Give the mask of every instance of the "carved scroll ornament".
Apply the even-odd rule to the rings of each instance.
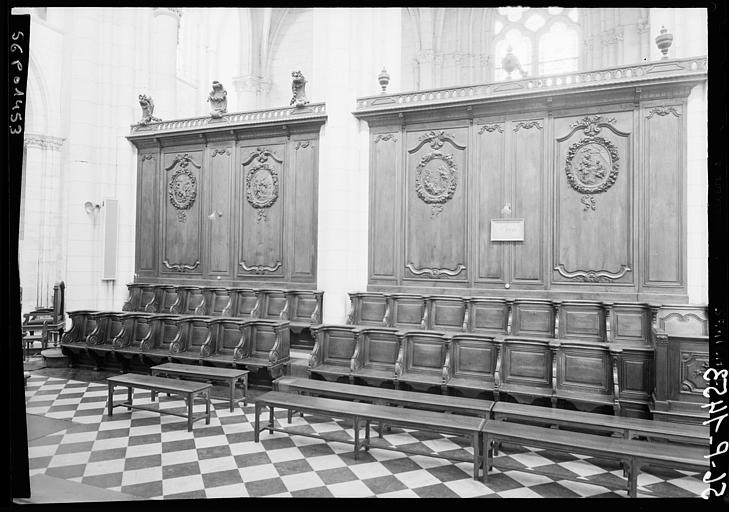
[[[164,266],[169,270],[179,272],[192,271],[196,269],[199,265],[199,260],[196,260],[194,264],[191,265],[187,264],[170,264],[166,258],[163,262]]]
[[[615,118],[604,119],[599,115],[595,115],[591,116],[586,116],[581,119],[570,124],[570,128],[583,128],[586,135],[590,137],[596,136],[601,130],[601,125],[612,124],[616,122]]]
[[[478,132],[478,134],[483,134],[485,130],[486,131],[490,133],[497,131],[500,133],[503,133],[503,125],[500,123],[495,123],[491,124],[487,124],[481,125],[481,127]]]
[[[406,268],[415,275],[425,275],[431,278],[454,277],[461,273],[466,267],[462,264],[458,264],[455,269],[439,268],[416,268],[413,263],[407,263]]]
[[[456,166],[451,155],[436,151],[423,156],[416,170],[415,189],[418,197],[427,204],[431,205],[431,217],[435,217],[442,212],[444,206],[454,195],[457,185]],[[439,160],[442,165],[428,165]]]
[[[251,266],[247,265],[245,261],[242,261],[238,264],[247,272],[252,272],[257,274],[261,274],[265,272],[274,272],[280,268],[282,264],[279,260],[273,266],[263,265],[253,265]]]
[[[596,210],[596,205],[593,194],[603,193],[610,189],[616,181],[619,171],[619,156],[617,148],[609,141],[601,137],[587,137],[571,145],[568,150],[565,167],[566,177],[571,188],[582,195],[581,201],[584,206],[583,210]]]
[[[196,198],[197,190],[197,181],[193,173],[188,167],[190,164],[199,169],[201,166],[192,160],[189,154],[179,155],[178,153],[171,165],[166,168],[167,172],[178,165],[178,168],[172,176],[168,184],[168,196],[171,204],[177,211],[177,217],[179,222],[185,222],[186,218],[185,210],[189,210],[193,205]]]
[[[631,271],[631,268],[626,265],[622,265],[619,271],[616,274],[606,270],[580,270],[572,272],[566,270],[563,264],[560,264],[553,268],[563,277],[570,279],[574,279],[592,283],[605,282],[622,278],[626,273]]]
[[[667,106],[658,106],[651,109],[646,117],[648,119],[652,118],[654,115],[665,116],[672,113],[675,117],[680,117],[681,114],[672,106],[665,107]]]
[[[427,143],[429,143],[432,149],[437,150],[441,149],[446,141],[448,142],[458,149],[464,150],[465,146],[461,145],[455,141],[455,135],[449,134],[442,130],[438,131],[431,131],[423,135],[418,138],[418,143],[414,148],[409,150],[409,153],[416,153],[421,147]]]

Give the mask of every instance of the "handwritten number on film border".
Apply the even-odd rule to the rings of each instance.
[[[703,375],[704,380],[708,382],[712,380],[708,375],[713,374],[715,382],[723,384],[723,392],[713,386],[705,388],[702,393],[705,398],[709,398],[710,392],[712,389],[720,396],[726,394],[727,390],[727,377],[729,370],[726,369],[719,371],[713,368],[708,368]],[[701,494],[702,499],[708,499],[712,491],[716,497],[722,496],[726,490],[726,483],[722,481],[720,492],[708,486]],[[729,450],[729,441],[722,441],[717,447],[717,451],[704,457],[710,459],[715,456],[727,453]],[[727,406],[725,406],[722,400],[701,406],[703,408],[710,408],[709,414],[725,410]],[[722,473],[721,476],[712,479],[712,472],[708,469],[701,480],[708,485],[723,479],[726,477],[726,473]],[[725,413],[722,416],[715,417],[703,422],[704,426],[714,421],[718,420],[715,426],[717,432],[721,423],[729,414]],[[723,406],[718,408],[715,406]]]

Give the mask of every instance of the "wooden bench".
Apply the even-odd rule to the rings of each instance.
[[[127,373],[122,375],[107,378],[108,390],[108,415],[113,416],[113,407],[127,407],[127,409],[134,409],[145,410],[162,414],[168,414],[186,418],[188,431],[192,431],[192,423],[205,417],[206,424],[210,424],[210,405],[209,394],[212,384],[186,381],[175,379]],[[143,389],[152,391],[152,400],[156,393],[164,393],[179,395],[185,399],[187,406],[187,414],[185,414],[132,404],[133,389]],[[126,402],[114,404],[113,395],[115,386],[122,386],[128,389]],[[201,394],[205,402],[205,414],[193,415],[193,401],[197,394]]]
[[[282,377],[274,381],[274,390],[304,393],[315,396],[319,396],[379,404],[384,405],[394,405],[403,407],[478,416],[488,420],[494,402],[487,400],[473,399],[394,389],[380,388],[309,379],[290,377]],[[293,410],[290,410],[288,420],[290,424]]]
[[[353,402],[318,397],[298,395],[274,391],[259,396],[255,400],[255,421],[254,440],[259,443],[261,431],[268,430],[271,434],[275,431],[341,442],[346,442],[326,436],[276,427],[274,420],[274,411],[276,407],[288,410],[294,409],[312,414],[321,414],[333,417],[351,420],[354,428],[354,456],[356,460],[360,449],[378,448],[412,454],[469,462],[473,462],[473,478],[478,479],[480,466],[483,460],[481,454],[481,429],[486,422],[483,418],[428,411],[412,410],[406,415],[402,415],[402,409],[388,406]],[[370,436],[370,425],[372,421],[402,427],[442,433],[466,436],[471,439],[473,454],[472,458],[457,457],[416,451],[381,443],[373,445]],[[260,412],[266,406],[269,410],[269,420],[266,426],[260,427]],[[360,423],[365,425],[364,441],[360,439]]]
[[[248,376],[249,371],[245,370],[221,368],[205,366],[181,364],[175,363],[166,363],[149,368],[153,376],[161,375],[175,376],[191,380],[200,380],[211,383],[218,382],[225,382],[229,387],[229,397],[222,397],[210,396],[214,398],[229,400],[230,412],[234,412],[234,404],[235,400],[234,393],[235,387],[237,382],[242,381],[243,401],[244,407],[247,403]],[[152,391],[153,400],[156,392]]]
[[[519,423],[524,422],[544,425],[583,429],[598,432],[618,433],[627,440],[637,436],[666,439],[683,443],[709,446],[709,426],[691,425],[660,421],[568,410],[497,401],[491,409],[492,419]]]
[[[649,465],[654,465],[691,471],[702,471],[708,468],[708,449],[683,446],[672,446],[668,449],[662,444],[650,442],[571,432],[519,424],[511,424],[500,421],[487,421],[483,427],[483,449],[486,460],[484,466],[483,481],[488,483],[488,472],[493,462],[488,449],[491,442],[496,441],[508,442],[533,447],[586,455],[621,462],[627,474],[627,489],[629,497],[637,497],[637,477],[642,467]]]

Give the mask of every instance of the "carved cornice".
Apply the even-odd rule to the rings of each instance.
[[[27,133],[24,134],[24,143],[26,147],[32,147],[44,149],[50,149],[56,151],[61,151],[65,139],[63,138],[46,135]]]
[[[451,277],[455,277],[467,268],[462,264],[458,264],[455,269],[439,268],[416,268],[413,263],[409,263],[405,266],[412,274],[420,276],[421,275],[425,275],[432,278]]]
[[[559,264],[553,268],[563,277],[570,279],[580,280],[586,282],[596,283],[601,282],[606,282],[610,280],[616,280],[622,278],[626,273],[632,270],[626,265],[622,265],[619,271],[616,274],[606,270],[580,270],[572,272],[566,270],[563,264]]]
[[[170,264],[166,258],[163,262],[164,266],[169,270],[177,272],[181,272],[192,271],[196,269],[199,265],[199,259],[192,265],[186,264]]]
[[[243,270],[247,272],[251,272],[257,274],[262,274],[266,272],[274,272],[280,268],[282,264],[279,260],[273,266],[263,265],[258,265],[248,266],[243,259],[239,264]]]
[[[490,133],[496,131],[500,132],[498,133],[503,133],[503,125],[500,123],[494,123],[492,124],[487,124],[481,125],[481,127],[478,132],[478,134],[483,134],[485,130],[486,131]]]
[[[672,113],[676,117],[680,117],[681,115],[674,107],[670,106],[657,106],[649,110],[649,114],[645,117],[648,119],[652,118],[654,115],[665,116]]]
[[[380,141],[384,141],[393,140],[391,141],[395,142],[398,140],[394,133],[388,133],[386,134],[378,134],[374,140],[374,143],[378,143]]]
[[[495,82],[457,87],[450,87],[400,93],[382,94],[358,98],[354,114],[358,117],[374,116],[384,112],[404,112],[418,109],[427,106],[448,106],[455,104],[489,103],[504,98],[518,98],[524,96],[536,96],[546,91],[556,95],[562,93],[581,93],[586,90],[597,89],[603,90],[606,85],[616,88],[622,85],[626,87],[641,87],[657,83],[684,83],[705,80],[708,68],[708,59],[704,56],[684,59],[672,59],[579,72],[574,72],[546,77],[533,76],[507,82]]]
[[[537,120],[530,121],[523,121],[517,122],[513,129],[514,133],[515,132],[522,128],[525,129],[529,129],[535,127],[541,130],[543,127],[541,121]]]

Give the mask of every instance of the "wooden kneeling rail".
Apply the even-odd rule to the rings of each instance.
[[[209,393],[213,384],[188,381],[152,376],[133,374],[124,374],[107,378],[108,390],[108,416],[112,416],[114,407],[125,407],[129,409],[136,409],[178,416],[186,418],[188,431],[192,431],[192,423],[205,417],[206,424],[210,424],[210,404]],[[145,406],[133,405],[132,401],[133,389],[143,389],[152,391],[154,397],[154,393],[166,393],[184,396],[187,406],[187,413],[183,414]],[[192,411],[194,396],[201,394],[205,402],[206,409],[204,414],[194,415]],[[113,400],[114,389],[117,385],[126,387],[128,389],[126,402],[115,404]]]
[[[354,428],[354,458],[358,459],[358,452],[362,448],[366,451],[372,448],[391,450],[405,453],[449,459],[473,463],[473,478],[478,479],[479,468],[482,462],[481,449],[481,429],[486,421],[482,418],[419,410],[410,410],[407,415],[403,415],[402,409],[395,407],[354,402],[272,391],[255,398],[255,442],[259,442],[261,430],[268,430],[271,434],[275,431],[329,440],[325,436],[276,427],[274,421],[274,407],[290,410],[294,410],[351,420]],[[473,459],[424,453],[383,444],[372,445],[370,437],[370,425],[372,421],[427,431],[467,436],[472,440]],[[269,420],[266,426],[260,427],[260,412],[265,407],[269,407]],[[360,439],[360,423],[365,425],[365,440]],[[337,442],[348,442],[336,439]]]
[[[483,427],[483,444],[486,460],[483,473],[483,481],[488,482],[488,472],[491,466],[491,457],[488,452],[489,444],[494,441],[512,442],[516,444],[567,452],[589,455],[594,457],[615,460],[621,462],[628,477],[628,495],[635,498],[637,494],[637,477],[642,467],[649,465],[655,465],[692,471],[704,471],[708,466],[708,450],[685,446],[672,446],[667,450],[665,445],[650,442],[571,432],[499,421],[488,421]]]

